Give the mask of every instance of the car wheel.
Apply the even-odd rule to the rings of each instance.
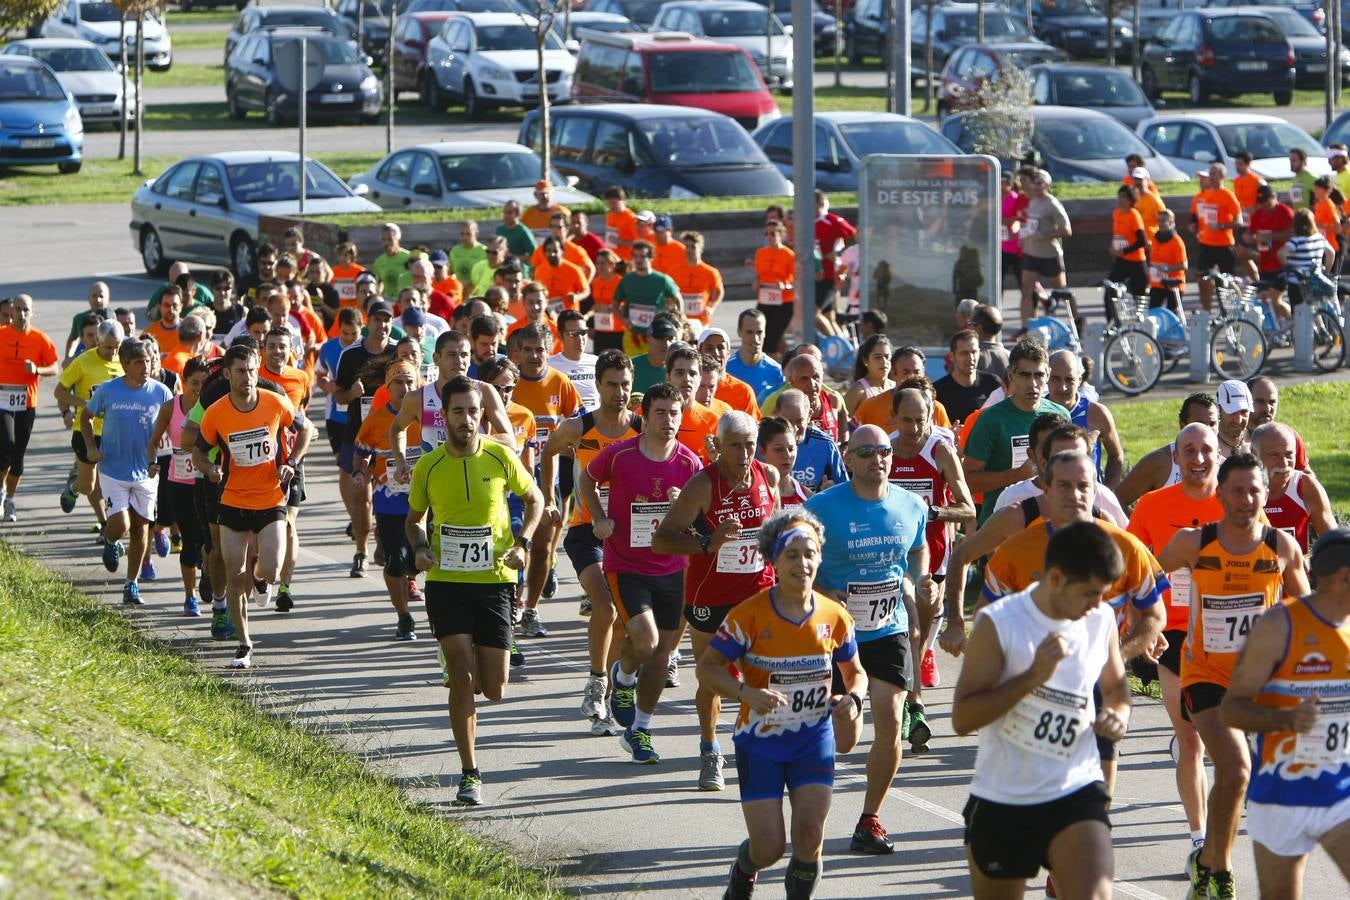
[[[1192,73],[1189,78],[1188,85],[1188,93],[1192,106],[1202,106],[1208,96],[1204,90],[1202,82],[1198,74]]]
[[[1274,101],[1277,106],[1289,106],[1292,102],[1293,90],[1287,90],[1283,91],[1278,91],[1274,92]]]
[[[227,96],[227,112],[230,119],[236,121],[241,121],[245,119],[246,115],[246,111],[240,106],[234,90],[227,86],[226,92]]]
[[[276,127],[281,126],[285,124],[285,117],[281,109],[279,101],[274,95],[269,92],[265,99],[265,107],[266,119],[269,125]]]
[[[256,271],[256,250],[251,239],[242,234],[237,234],[232,239],[230,245],[230,254],[231,266],[237,279],[242,280]]]
[[[58,163],[58,170],[60,174],[76,174],[81,170],[82,164],[81,160],[72,162]]]
[[[161,277],[167,274],[168,264],[165,258],[161,241],[157,233],[152,227],[147,226],[141,231],[140,242],[140,248],[143,266],[148,274]]]
[[[445,111],[448,105],[447,99],[435,77],[429,72],[423,72],[420,94],[421,101],[428,110],[439,113]]]
[[[1141,71],[1141,86],[1143,91],[1148,99],[1153,100],[1158,99],[1161,93],[1157,85],[1156,76],[1150,67],[1144,66]]]
[[[487,106],[480,98],[471,79],[466,79],[464,90],[464,108],[465,116],[472,120],[482,119],[487,111]]]

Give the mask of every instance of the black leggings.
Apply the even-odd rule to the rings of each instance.
[[[181,549],[179,555],[180,565],[201,569],[203,565],[203,548],[209,544],[209,534],[204,517],[198,513],[195,500],[196,488],[194,484],[182,484],[168,480],[160,488],[159,508],[162,512],[167,510],[172,522],[177,522],[181,540]]]
[[[775,306],[756,305],[756,309],[765,316],[765,340],[763,351],[766,355],[778,358],[782,349],[780,345],[790,323],[793,312],[793,305],[788,303]]]
[[[0,411],[0,471],[8,471],[11,476],[21,476],[24,471],[24,459],[34,425],[36,409],[31,408],[16,412]]]

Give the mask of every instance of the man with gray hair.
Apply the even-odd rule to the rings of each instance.
[[[773,585],[775,579],[757,549],[758,530],[779,506],[778,471],[754,458],[758,433],[756,422],[746,413],[732,411],[719,419],[714,440],[717,455],[714,463],[691,477],[656,531],[651,545],[654,553],[688,556],[690,561],[684,582],[684,616],[690,627],[696,665],[728,613],[737,604]],[[724,788],[723,761],[715,732],[721,705],[720,697],[701,683],[695,693],[700,732],[699,790],[718,791]]]
[[[163,355],[162,367],[173,372],[181,378],[184,366],[188,360],[198,356],[205,357],[211,345],[203,319],[195,315],[187,315],[180,320],[178,330],[178,344],[175,349]]]
[[[102,560],[109,573],[117,570],[120,537],[128,533],[130,549],[126,555],[127,580],[123,589],[123,604],[143,605],[137,581],[149,553],[149,527],[156,517],[158,478],[157,445],[151,440],[160,408],[174,396],[167,386],[150,377],[150,347],[143,341],[132,337],[121,342],[117,356],[125,374],[105,382],[90,396],[79,417],[89,463],[99,465],[98,481],[105,503],[107,519]],[[94,419],[102,419],[102,442],[95,442]]]
[[[779,394],[776,414],[791,424],[795,432],[798,446],[796,460],[792,469],[792,476],[810,493],[815,493],[833,484],[846,481],[847,477],[838,445],[809,420],[810,405],[805,393],[795,388],[790,388]]]
[[[1269,422],[1256,428],[1251,434],[1251,451],[1265,467],[1268,480],[1268,490],[1264,511],[1272,526],[1292,535],[1306,555],[1311,545],[1310,530],[1318,535],[1325,535],[1337,526],[1326,491],[1313,475],[1296,468],[1297,443],[1295,430],[1285,424]]]

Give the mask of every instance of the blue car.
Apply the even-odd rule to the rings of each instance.
[[[83,125],[75,100],[47,65],[32,57],[0,56],[0,166],[56,164],[61,174],[73,174],[81,169],[84,135]]]

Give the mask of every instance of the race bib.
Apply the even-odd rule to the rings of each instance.
[[[356,286],[354,281],[342,281],[335,284],[338,294],[340,300],[354,300],[356,297]]]
[[[368,417],[373,407],[374,396],[364,396],[360,398],[360,413],[363,420]]]
[[[26,386],[20,385],[0,385],[0,411],[15,412],[20,412],[28,409],[28,394]]]
[[[1302,202],[1304,197],[1302,185],[1297,183],[1295,183],[1290,186],[1289,192],[1290,202],[1293,204],[1297,204]]]
[[[230,433],[227,438],[227,444],[231,459],[231,465],[240,468],[249,468],[274,463],[274,448],[271,435],[267,428],[263,427],[245,431]]]
[[[857,631],[876,631],[889,623],[900,603],[901,584],[898,578],[875,582],[850,582],[847,587],[847,609],[855,621]]]
[[[804,672],[774,672],[770,674],[768,688],[784,695],[787,700],[785,705],[776,708],[764,717],[764,725],[768,727],[790,730],[813,726],[830,714],[831,669],[827,668]]]
[[[493,571],[495,567],[491,526],[466,527],[441,524],[440,529],[440,568],[446,571],[468,573]]]
[[[1000,225],[999,232],[999,239],[1003,242],[1007,242],[1011,240],[1010,229],[1005,225]]]
[[[1182,568],[1167,574],[1171,587],[1171,596],[1170,605],[1174,607],[1189,609],[1192,591],[1192,576],[1189,568]]]
[[[1039,756],[1061,761],[1072,759],[1076,740],[1091,728],[1088,719],[1089,697],[1043,685],[1037,687],[1006,714],[999,732],[1000,737],[1011,745]]]
[[[620,237],[619,231],[617,229],[607,228],[604,233],[604,241],[611,247],[616,247],[619,245]]]
[[[765,566],[758,549],[758,529],[746,529],[740,531],[737,536],[720,547],[717,553],[716,564],[716,572],[726,574],[752,574],[762,572]]]
[[[671,504],[667,502],[661,503],[631,503],[630,508],[630,548],[651,548],[654,533],[670,509]]]
[[[685,316],[699,316],[703,314],[704,310],[704,295],[700,293],[689,293],[683,295],[683,308]]]
[[[1320,702],[1314,726],[1308,733],[1298,734],[1292,761],[1296,764],[1317,766],[1327,770],[1334,770],[1350,763],[1350,699],[1337,699]]]
[[[1149,277],[1150,281],[1161,283],[1164,277],[1164,273],[1161,267],[1155,265],[1151,265],[1148,267]]]
[[[541,244],[545,240],[552,234],[548,227],[543,228],[535,228],[531,230],[537,244]]]
[[[1016,469],[1025,463],[1028,457],[1029,443],[1029,435],[1012,435],[1010,439],[1011,468]]]
[[[1266,608],[1264,594],[1249,594],[1236,596],[1201,595],[1204,649],[1206,653],[1236,653],[1241,650],[1254,623]]]
[[[1123,252],[1128,245],[1126,239],[1118,235],[1112,237],[1112,248],[1114,252]]]
[[[1272,247],[1272,241],[1271,232],[1267,231],[1258,232],[1257,241],[1258,250],[1262,252],[1269,252]]]
[[[894,478],[890,482],[920,497],[926,506],[934,504],[934,488],[933,479],[929,478]]]
[[[778,288],[762,286],[758,289],[758,304],[764,306],[780,306],[784,303],[783,296],[783,291]]]
[[[182,483],[193,480],[196,475],[196,470],[193,464],[191,451],[174,449],[172,453],[172,459],[170,472],[171,480]]]
[[[1028,217],[1023,224],[1021,230],[1022,237],[1037,235],[1039,231],[1039,219],[1034,217]]]
[[[1214,228],[1217,223],[1218,215],[1218,211],[1216,206],[1212,204],[1199,204],[1197,209],[1200,220],[1207,228]]]
[[[601,311],[597,308],[593,314],[593,326],[596,331],[611,332],[614,330],[614,316],[612,311],[607,307],[605,311]]]
[[[410,493],[411,477],[408,482],[399,482],[395,477],[394,468],[391,461],[385,468],[385,482],[384,487],[387,494],[392,495],[406,495]],[[405,450],[405,459],[410,470],[414,467],[422,452],[421,447],[410,447]]]
[[[630,306],[629,311],[629,319],[634,327],[644,329],[650,326],[655,314],[655,309],[651,306]]]

